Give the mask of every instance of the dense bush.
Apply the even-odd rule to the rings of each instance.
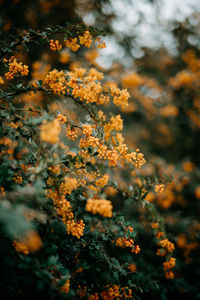
[[[80,11],[93,11],[98,25],[103,21],[105,30],[112,34],[109,21],[114,15],[104,14],[103,6],[107,1],[79,1],[79,5],[74,1],[35,1],[3,1],[1,5],[1,31],[0,116],[1,120],[0,143],[0,192],[1,274],[0,287],[2,298],[33,299],[40,297],[54,299],[145,299],[151,297],[155,299],[170,299],[175,296],[199,298],[199,261],[198,254],[200,225],[198,219],[200,198],[198,141],[199,133],[199,84],[200,70],[199,49],[188,44],[188,36],[197,34],[190,21],[174,25],[174,34],[178,47],[177,57],[170,55],[166,49],[152,50],[143,48],[143,57],[135,60],[127,71],[120,62],[113,64],[112,68],[104,70],[96,61],[101,49],[106,47],[104,41],[105,31],[94,26],[87,26],[82,23]],[[129,56],[130,41],[124,36],[124,46]]]

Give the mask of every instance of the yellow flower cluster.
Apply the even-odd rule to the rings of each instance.
[[[118,154],[117,150],[113,149],[109,149],[108,151],[107,149],[107,158],[109,163],[109,167],[113,167],[116,166],[120,156],[119,157],[119,152]]]
[[[4,81],[1,75],[0,77],[0,85],[4,84]]]
[[[157,255],[161,256],[165,256],[167,253],[168,252],[173,252],[175,248],[174,244],[166,239],[164,239],[159,242],[162,248],[157,250]],[[172,257],[171,256],[168,260],[163,263],[163,267],[164,271],[166,271],[165,275],[167,279],[173,279],[174,277],[174,273],[170,269],[174,268],[176,259]]]
[[[91,49],[93,50],[90,50],[85,53],[85,57],[90,63],[95,65],[96,64],[95,61],[98,56],[99,56],[99,52],[95,49]]]
[[[60,165],[56,165],[58,166],[53,166],[49,167],[49,169],[53,174],[58,175],[60,174]]]
[[[96,81],[93,77],[88,78],[88,76],[85,76],[83,80],[84,83],[76,84],[75,87],[73,83],[72,86],[72,95],[76,98],[80,98],[81,101],[85,101],[87,103],[91,103],[102,104],[102,100],[101,96],[102,88],[100,83]],[[101,103],[99,103],[99,101],[101,98]],[[70,85],[71,83],[72,82],[67,83]]]
[[[133,295],[132,294],[132,290],[127,287],[121,287],[117,285],[115,285],[109,286],[109,285],[105,287],[105,291],[101,292],[101,295],[102,299],[107,300],[121,299],[125,299],[127,298],[132,299]]]
[[[89,48],[90,48],[90,47],[92,43],[92,37],[89,31],[85,31],[83,35],[84,36],[79,36],[80,44],[85,46]]]
[[[75,141],[78,137],[78,136],[77,132],[74,127],[68,126],[67,129],[66,135],[68,139],[73,140],[71,141]]]
[[[197,199],[200,199],[200,186],[197,186],[195,190],[195,195]]]
[[[131,252],[136,254],[140,253],[140,249],[139,245],[134,245],[134,243],[133,239],[125,237],[120,237],[122,238],[117,238],[116,243],[116,245],[122,248],[124,248],[128,247],[132,248],[131,251]]]
[[[163,267],[164,271],[166,271],[165,275],[167,279],[173,279],[174,277],[174,273],[170,269],[174,268],[176,263],[176,259],[172,257],[170,257],[169,260],[163,263]]]
[[[99,300],[99,298],[98,293],[93,293],[95,294],[90,295],[88,299],[89,300]]]
[[[66,39],[64,39],[63,43],[61,43],[57,40],[55,40],[51,39],[49,43],[50,43],[50,49],[53,51],[58,51],[62,49],[63,45],[68,48],[75,52],[80,48],[80,45],[83,45],[87,47],[88,48],[90,48],[92,43],[92,37],[91,33],[87,30],[82,34],[84,35],[79,35],[77,39],[77,37]],[[106,47],[106,45],[100,37],[98,37],[94,40],[97,44],[97,48],[101,49]],[[80,44],[79,46],[78,40],[79,39]],[[69,60],[67,56],[67,63],[68,61]],[[66,63],[66,61],[62,62],[61,60],[62,63]]]
[[[104,42],[103,41],[100,37],[97,37],[95,40],[95,41],[97,44],[97,48],[100,49],[106,48],[106,43]]]
[[[64,181],[64,185],[59,189],[62,189],[62,193],[68,194],[72,194],[70,193],[77,188],[77,180],[78,179],[67,176],[65,176]]]
[[[87,137],[90,137],[88,136],[92,135],[92,130],[93,132],[92,126],[87,124],[83,124],[82,126],[83,130],[83,134]]]
[[[162,241],[161,239],[160,244],[162,248],[166,248],[167,251],[170,252],[174,251],[175,247],[173,243],[169,241],[167,240],[169,239],[165,239],[163,240]]]
[[[40,138],[42,141],[47,142],[53,144],[57,143],[59,140],[59,135],[61,131],[61,128],[58,119],[54,119],[53,121],[48,122],[45,120],[41,126],[40,129]]]
[[[60,122],[62,124],[66,123],[67,119],[66,116],[59,114],[58,113],[57,118]]]
[[[13,245],[16,251],[19,252],[23,253],[25,255],[29,254],[31,252],[35,252],[39,250],[42,246],[42,241],[37,232],[33,231],[28,231],[26,235],[21,239],[17,241],[18,240],[15,240],[13,241]]]
[[[99,138],[95,137],[91,135],[92,129],[91,125],[84,125],[83,127],[85,128],[83,132],[85,132],[86,138],[81,138],[81,139],[79,144],[80,148],[85,148],[89,147],[96,148],[98,154],[97,156],[101,159],[108,160],[110,168],[111,167],[116,166],[119,160],[126,160],[133,165],[138,168],[140,168],[146,161],[143,154],[139,152],[139,148],[138,150],[137,148],[135,152],[128,153],[128,148],[125,144],[117,146],[115,144],[114,148],[110,148],[106,145],[104,143],[102,139],[100,142]],[[108,131],[105,133],[105,137],[109,138],[108,137],[110,133],[110,130],[114,128],[116,130],[117,130],[122,128],[122,121],[120,115],[113,117],[111,122],[107,128]],[[123,140],[120,135],[119,140]]]
[[[60,52],[59,61],[59,62],[63,64],[67,64],[70,60],[70,56],[68,52],[65,50],[64,50]]]
[[[45,77],[44,84],[48,86],[55,94],[62,94],[71,93],[72,96],[79,99],[80,101],[84,101],[87,103],[96,103],[97,105],[101,105],[109,102],[109,96],[103,94],[107,91],[107,87],[105,87],[105,91],[98,80],[103,79],[103,74],[95,69],[93,68],[89,70],[87,75],[85,75],[86,69],[79,69],[66,73],[63,71],[54,70],[50,72]],[[115,105],[124,107],[128,105],[128,99],[130,96],[127,90],[121,90],[114,85],[110,86],[111,92],[112,97],[113,95],[113,101]],[[122,119],[120,122],[120,116],[118,116],[115,123],[118,119],[118,124],[119,128],[122,127]],[[114,122],[112,119],[111,122]]]
[[[200,71],[200,59],[196,58],[196,56],[194,50],[190,49],[185,52],[187,53],[184,53],[182,57],[184,61],[188,66],[188,67],[192,72],[196,72]]]
[[[136,265],[131,263],[131,264],[128,265],[128,269],[132,272],[136,272],[137,270],[137,266]]]
[[[86,209],[89,213],[90,212],[94,214],[98,214],[97,213],[105,217],[111,218],[112,216],[112,211],[113,205],[112,207],[111,201],[103,199],[88,199],[86,205]]]
[[[100,178],[95,181],[95,185],[98,187],[104,188],[103,187],[108,183],[109,177],[109,176],[105,174],[106,175],[102,175],[104,176]]]
[[[70,289],[70,279],[67,279],[65,283],[61,288],[61,289],[64,293],[68,294]]]
[[[140,249],[141,250],[139,245],[135,245],[134,247],[134,251],[132,248],[132,252],[134,252],[136,254],[140,253]]]
[[[137,149],[135,150],[137,151],[129,153],[125,155],[126,160],[130,163],[134,165],[135,167],[140,168],[144,163],[145,165],[146,161],[144,158],[144,154],[143,154],[139,152],[141,150]]]
[[[74,219],[70,220],[69,219],[66,223],[67,233],[70,234],[71,234],[79,239],[80,239],[81,236],[83,236],[83,232],[85,227],[85,225],[83,221],[84,220],[81,220],[77,222],[74,221]]]
[[[65,80],[66,75],[63,70],[59,72],[58,70],[54,69],[54,70],[49,72],[45,77],[44,83],[49,86],[49,88],[54,92],[52,93],[59,94],[65,94],[66,86],[66,78]]]
[[[76,38],[72,38],[68,40],[64,40],[64,43],[65,47],[69,48],[70,49],[74,52],[76,52],[80,47],[81,46],[77,43],[78,41],[78,39]]]
[[[163,267],[165,271],[170,270],[168,269],[174,268],[174,267],[176,263],[176,259],[172,257],[170,257],[169,260],[163,263]]]
[[[54,41],[52,38],[50,41],[50,49],[53,51],[58,51],[62,49],[62,44],[59,44],[61,43],[57,40]]]
[[[89,147],[98,148],[100,143],[99,142],[99,138],[92,136],[85,138],[81,138],[79,144],[80,148],[87,148]]]
[[[179,111],[177,107],[171,104],[169,104],[165,106],[160,108],[160,114],[165,117],[177,116],[179,113]]]
[[[160,231],[159,230],[156,234],[156,238],[159,239],[164,236],[164,232]]]
[[[155,192],[156,192],[160,193],[164,191],[165,187],[165,185],[163,184],[158,184],[156,185],[155,186]]]
[[[31,75],[35,85],[35,81],[42,80],[44,80],[44,76],[47,75],[50,70],[51,66],[51,65],[46,63],[46,62],[38,60],[39,61],[35,61],[32,65],[32,71]],[[31,92],[30,94],[25,94],[25,103],[28,99],[30,101],[31,99],[34,103],[35,102],[39,101],[41,97],[42,98],[43,98],[41,93],[36,93]],[[40,95],[40,97],[37,96]],[[38,99],[39,97],[39,100]]]
[[[94,68],[90,68],[88,72],[88,75],[89,79],[96,80],[102,80],[104,78],[104,74],[102,72],[96,71],[98,70]]]
[[[0,186],[0,196],[5,196],[5,190],[3,186]]]
[[[125,237],[120,237],[122,238],[117,238],[116,243],[116,245],[122,248],[124,248],[128,247],[132,248],[134,243],[133,239]]]
[[[79,239],[83,234],[84,229],[85,225],[82,220],[75,222],[70,202],[66,200],[66,196],[67,194],[71,194],[72,191],[76,189],[78,185],[78,181],[74,178],[67,176],[66,175],[64,182],[61,183],[58,190],[53,191],[52,189],[48,189],[47,193],[47,197],[52,199],[54,204],[57,209],[57,213],[61,216],[62,216],[62,222],[66,225],[66,229],[68,234],[71,234]],[[47,184],[55,183],[55,182],[48,179]]]
[[[153,222],[152,221],[151,226],[153,229],[157,229],[159,225],[158,222]]]
[[[131,252],[137,254],[140,252],[140,248],[139,245],[134,245],[134,241],[133,239],[129,237],[123,236],[124,237],[117,238],[115,243],[116,243],[117,246],[123,248],[129,247],[131,248]],[[132,233],[134,229],[132,228],[134,227],[128,226],[127,226],[125,230],[126,235],[128,233]]]
[[[121,131],[122,131],[123,127],[123,120],[122,120],[120,115],[118,115],[114,117],[114,116],[111,117],[110,122],[109,122],[104,125],[105,139],[107,141],[109,140],[111,133],[112,130]]]
[[[23,126],[22,122],[18,121],[16,122],[12,122],[9,124],[8,125],[9,127],[17,129],[18,128]]]
[[[173,271],[170,270],[166,272],[165,275],[167,279],[174,279],[174,275]]]
[[[138,86],[142,84],[144,80],[143,79],[139,74],[135,73],[131,73],[123,76],[121,81],[123,86],[127,88],[137,87]]]
[[[22,62],[17,62],[17,59],[13,57],[11,57],[8,62],[9,71],[6,73],[5,74],[5,78],[10,80],[14,78],[15,75],[20,74],[22,76],[27,76],[29,72],[28,67],[27,65],[23,65]],[[6,62],[8,61],[4,59],[4,62]]]
[[[28,247],[23,243],[15,240],[13,242],[13,246],[17,252],[22,253],[25,255],[28,255],[29,253]]]
[[[196,77],[193,73],[192,73],[186,70],[184,70],[182,71],[178,73],[177,73],[175,77],[170,79],[170,82],[169,82],[173,87],[178,88],[182,86],[190,86],[194,81],[195,83]]]
[[[23,180],[22,177],[16,174],[15,175],[13,178],[14,181],[18,184],[22,184]]]
[[[113,97],[113,102],[116,106],[120,106],[123,109],[127,107],[128,105],[128,99],[130,98],[130,94],[128,93],[127,89],[119,90],[121,89],[117,88],[115,84],[112,84],[110,87],[111,94]]]
[[[9,159],[12,159],[13,157],[14,149],[17,147],[18,143],[17,141],[14,141],[6,137],[4,137],[0,139],[0,145],[2,145],[7,148],[9,149],[3,149],[0,153],[1,156],[4,155],[8,154],[9,155]]]

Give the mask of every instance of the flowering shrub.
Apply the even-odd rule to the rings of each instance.
[[[151,193],[162,195],[169,178],[161,181],[155,176],[141,176],[136,174],[146,163],[145,155],[136,147],[132,149],[125,144],[126,139],[123,135],[123,120],[119,112],[115,115],[107,110],[108,104],[123,111],[128,109],[130,94],[126,88],[121,88],[98,69],[85,63],[84,67],[76,66],[75,55],[67,51],[78,52],[91,47],[104,48],[105,44],[101,38],[103,32],[94,27],[66,24],[66,26],[52,26],[42,31],[30,29],[16,37],[9,45],[2,50],[0,55],[1,73],[0,117],[2,126],[0,139],[1,149],[0,156],[1,188],[0,217],[3,248],[1,253],[5,260],[1,267],[8,265],[8,272],[2,282],[6,282],[9,271],[15,276],[11,280],[12,287],[3,292],[5,296],[12,296],[17,293],[18,298],[33,298],[47,294],[50,298],[119,299],[139,297],[143,290],[157,289],[160,276],[166,281],[174,278],[175,257],[173,257],[174,243],[168,240],[162,218],[157,214],[155,206],[145,199]],[[139,224],[137,218],[130,217],[126,210],[133,207],[138,211],[145,208],[148,222],[154,233],[154,246],[158,247],[157,258],[155,251],[151,250],[151,256],[158,261],[158,273],[152,276],[151,271],[146,275],[136,267],[145,252],[141,244],[137,244],[137,231]],[[49,63],[42,61],[35,61],[27,66],[24,51],[30,51],[33,43],[48,50]],[[71,62],[65,69],[54,58],[51,65],[51,55],[56,55],[61,64]],[[135,183],[124,182],[124,175],[135,178]],[[63,60],[63,52],[69,55]],[[34,289],[30,286],[34,280],[35,284]],[[29,289],[34,292],[30,297]],[[147,277],[151,281],[144,283]],[[14,261],[18,262],[17,268]]]

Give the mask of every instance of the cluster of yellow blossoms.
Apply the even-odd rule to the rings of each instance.
[[[64,50],[59,53],[59,62],[63,64],[67,64],[70,60],[70,54],[67,52],[68,51],[64,49]]]
[[[47,141],[51,143],[58,142],[60,131],[61,131],[60,124],[67,126],[66,136],[73,141],[78,138],[79,129],[83,133],[79,141],[79,146],[80,150],[77,154],[73,153],[74,164],[73,171],[79,179],[77,179],[67,176],[62,183],[56,177],[60,171],[59,166],[49,167],[53,176],[46,181],[50,187],[47,192],[47,197],[52,199],[58,215],[61,216],[63,222],[66,226],[67,233],[79,239],[83,234],[85,225],[82,219],[76,222],[70,201],[65,198],[78,187],[87,185],[90,196],[85,192],[87,198],[85,210],[93,214],[98,214],[109,219],[113,215],[112,211],[113,207],[111,201],[104,199],[99,199],[98,192],[108,184],[109,178],[107,174],[102,175],[100,172],[87,173],[87,161],[94,165],[97,159],[107,160],[109,167],[113,167],[120,163],[129,163],[136,167],[140,167],[146,162],[142,153],[137,149],[131,153],[125,143],[123,144],[124,138],[120,132],[123,128],[123,121],[120,115],[112,116],[109,121],[106,121],[106,117],[101,110],[97,116],[91,112],[90,116],[95,123],[91,124],[73,125],[73,122],[68,121],[65,115],[58,114],[56,119],[51,122],[42,124],[40,134],[42,140]],[[123,108],[127,107],[130,95],[126,89],[121,90],[114,84],[102,85],[99,81],[103,79],[103,74],[92,67],[87,71],[82,68],[74,68],[73,71],[64,71],[52,70],[44,77],[44,87],[47,88],[56,95],[66,95],[72,98],[76,102],[83,102],[83,108],[88,108],[84,103],[89,104],[94,103],[98,105],[107,104],[112,96],[114,105]],[[132,298],[132,291],[126,287],[121,288],[114,285],[107,287],[100,295],[102,299],[109,299]],[[130,247],[132,253],[138,254],[141,251],[139,245],[134,245],[133,239],[126,237],[127,231],[126,236],[116,239],[116,245],[123,248]],[[79,50],[78,38],[68,40],[64,40],[64,45],[74,51]],[[83,36],[79,37],[80,44],[89,48],[92,42],[92,38],[88,31]],[[58,41],[50,40],[50,46],[53,51],[62,49],[62,44]],[[101,137],[98,137],[99,124],[104,130]],[[98,47],[103,49],[104,45],[100,39],[94,40],[99,43]],[[89,299],[99,299],[98,293],[94,293]],[[53,137],[49,130],[53,123],[54,121]],[[69,292],[69,282],[66,282],[66,291]],[[134,228],[131,227],[126,229],[131,233]]]
[[[77,39],[77,37],[68,39],[68,40],[65,39],[63,43],[65,47],[69,48],[70,49],[75,52],[81,47],[79,46],[82,45],[83,45],[87,47],[88,48],[90,48],[92,43],[92,36],[88,30],[84,32],[83,35],[79,35]],[[50,39],[50,49],[53,51],[58,51],[62,49],[63,45],[57,40]],[[106,47],[106,45],[99,36],[95,40],[96,43],[97,41],[97,48],[101,49]],[[78,38],[80,43],[80,44],[81,45],[78,44]]]
[[[87,211],[92,213],[95,214],[97,213],[105,217],[111,218],[112,216],[112,211],[113,205],[112,207],[111,201],[103,199],[88,199],[86,205],[86,209]]]
[[[80,239],[81,236],[83,236],[83,232],[85,227],[85,225],[83,221],[84,220],[82,220],[75,222],[74,219],[72,220],[68,220],[66,223],[67,233],[70,234],[71,234],[79,239]]]
[[[97,48],[100,49],[106,48],[106,43],[104,42],[103,41],[100,37],[97,37],[95,40],[95,41],[97,44]]]
[[[82,126],[83,130],[83,134],[87,137],[90,137],[88,136],[92,135],[92,130],[93,132],[92,126],[88,124],[83,124]]]
[[[4,81],[1,75],[0,77],[0,85],[4,84]]]
[[[23,65],[22,62],[17,62],[17,59],[12,56],[9,60],[5,59],[4,60],[5,63],[8,63],[9,70],[6,74],[5,72],[5,78],[10,80],[14,78],[14,76],[20,74],[22,76],[27,76],[29,72],[28,67],[27,65]]]
[[[101,295],[102,299],[106,300],[123,299],[129,298],[130,300],[133,297],[132,292],[132,290],[127,287],[121,287],[117,285],[113,285],[111,286],[106,286],[105,288],[106,290],[101,293]]]
[[[105,300],[124,299],[131,299],[133,298],[132,291],[128,286],[121,287],[117,285],[107,285],[106,287],[105,285],[104,291],[103,291],[99,294],[96,292],[88,297],[88,300],[97,300],[101,299]],[[79,289],[78,294],[80,298],[84,298],[86,296],[87,288],[86,286],[83,287],[79,286]]]
[[[98,80],[103,80],[103,74],[92,67],[87,74],[85,69],[80,68],[66,73],[63,71],[59,71],[55,69],[45,76],[44,84],[52,90],[52,92],[59,95],[62,94],[64,95],[67,94],[87,103],[96,103],[97,105],[101,105],[109,102],[109,96],[104,95],[108,88],[107,87],[103,88]],[[126,89],[121,90],[115,86],[110,87],[111,93],[113,97],[113,103],[117,106],[123,107],[128,105],[128,100],[130,97],[130,95]]]
[[[173,269],[176,263],[176,259],[172,257],[170,257],[168,261],[164,262],[163,265],[164,271],[169,271],[167,272],[166,272],[166,276],[167,280],[169,278],[173,279],[174,277],[174,273],[170,270],[172,267]]]
[[[0,186],[0,196],[5,196],[5,188],[2,186]]]
[[[53,92],[53,93],[58,94],[65,94],[66,86],[66,78],[65,80],[66,74],[65,75],[64,71],[60,71],[60,72],[56,70],[52,70],[54,71],[49,72],[45,77],[44,81],[46,85],[48,85]]]
[[[90,47],[92,43],[92,37],[89,31],[85,31],[84,35],[83,36],[79,36],[80,44],[85,46],[89,48],[90,48]]]
[[[15,149],[17,147],[18,143],[17,141],[13,141],[10,139],[6,137],[2,137],[4,138],[0,138],[0,143],[2,150],[0,153],[0,156],[7,155],[10,160],[13,159],[14,148]],[[5,149],[2,148],[5,147]]]
[[[23,180],[22,177],[16,174],[15,175],[13,178],[14,181],[18,184],[22,184]]]
[[[112,96],[113,96],[113,102],[116,106],[120,106],[123,110],[124,109],[128,106],[128,99],[130,98],[130,94],[128,93],[127,89],[123,89],[121,90],[113,83],[111,83],[107,85],[107,86],[110,91]]]
[[[57,119],[53,119],[55,120],[49,122],[45,121],[44,120],[42,126],[41,124],[40,133],[40,139],[45,142],[47,142],[53,144],[57,143],[59,140],[59,135],[61,131],[61,128],[58,120]]]
[[[157,222],[152,222],[150,226],[154,229],[156,238],[160,241],[158,242],[161,247],[157,251],[157,255],[162,257],[168,254],[173,252],[175,248],[174,244],[167,239],[159,240],[164,237],[164,232],[160,231],[159,228],[159,223]],[[175,265],[175,258],[171,257],[170,257],[163,263],[163,267],[164,271],[166,271],[165,275],[167,279],[172,279],[174,278],[174,274],[170,269],[174,267]]]
[[[152,221],[151,226],[153,229],[157,229],[159,225],[159,223],[157,222],[153,222]]]
[[[67,176],[64,178],[64,182],[61,183],[58,190],[55,179],[49,177],[47,181],[48,186],[49,185],[54,185],[54,190],[50,188],[47,191],[47,197],[52,199],[55,207],[56,207],[58,215],[62,216],[62,221],[66,226],[67,233],[78,238],[79,240],[83,233],[85,225],[82,220],[78,221],[75,221],[74,216],[70,202],[66,199],[66,195],[68,195],[72,193],[72,191],[76,189],[78,185],[77,179]]]
[[[164,256],[168,253],[169,253],[173,252],[175,248],[174,244],[166,239],[164,239],[160,241],[160,244],[162,248],[158,250],[157,255]],[[170,256],[169,260],[165,261],[163,264],[163,268],[166,272],[165,274],[167,279],[173,279],[174,277],[174,273],[170,269],[174,267],[175,265],[175,258],[171,257]]]
[[[14,240],[13,242],[13,246],[17,252],[24,253],[22,254],[27,255],[31,252],[35,252],[39,250],[42,246],[42,242],[40,237],[39,236],[37,232],[33,231],[28,231],[30,232],[27,232],[26,236],[19,240]]]
[[[118,131],[122,131],[123,127],[123,120],[122,120],[120,115],[116,115],[118,116],[112,116],[110,120],[110,122],[109,122],[104,125],[105,139],[107,141],[109,140],[111,133],[113,130]]]
[[[50,42],[50,49],[53,51],[58,51],[62,49],[62,44],[59,44],[61,43],[57,40],[55,40],[51,39]]]
[[[59,175],[61,170],[60,169],[60,165],[56,165],[58,166],[50,166],[49,169],[52,173],[52,174]]]
[[[159,184],[155,185],[155,192],[159,192],[159,193],[164,191],[165,185],[163,184]]]
[[[102,188],[108,183],[109,177],[108,175],[104,174],[103,176],[95,181],[95,185],[98,187]]]
[[[67,121],[67,120],[66,116],[59,114],[58,113],[57,118],[60,122],[62,124],[66,123]]]
[[[124,248],[128,247],[132,248],[131,251],[131,252],[136,254],[140,253],[140,249],[139,245],[134,245],[134,243],[133,239],[125,237],[120,237],[122,238],[117,238],[116,243],[116,245],[122,248]]]
[[[167,240],[169,239],[163,239],[165,240],[161,240],[160,243],[161,247],[164,248],[169,252],[175,251],[174,250],[175,248],[173,243],[169,241]]]
[[[121,237],[116,239],[116,245],[119,247],[124,248],[129,247],[131,248],[131,252],[136,254],[140,253],[140,249],[139,245],[134,245],[134,241],[133,239],[129,237],[129,238],[125,236]],[[131,233],[133,232],[133,228],[130,226],[128,226],[125,231],[126,234],[127,232]]]
[[[76,52],[80,47],[81,46],[77,43],[78,41],[78,39],[76,38],[72,38],[69,40],[64,40],[64,43],[65,47],[69,48],[70,49],[74,52]]]
[[[73,140],[71,141],[75,141],[78,137],[78,136],[77,132],[74,127],[68,126],[67,129],[66,135],[68,139]]]
[[[129,247],[133,248],[132,247],[134,243],[133,239],[124,237],[120,237],[122,238],[117,238],[116,243],[116,245],[122,248]]]
[[[69,293],[70,285],[70,279],[67,279],[65,283],[61,288],[62,291],[67,294]]]
[[[91,128],[90,131],[83,131],[83,133],[85,132],[86,133],[84,138],[81,138],[79,144],[80,148],[88,148],[90,147],[95,148],[98,154],[97,156],[101,159],[110,161],[109,162],[109,166],[112,167],[117,165],[118,161],[127,161],[136,167],[140,168],[146,161],[143,154],[138,152],[141,151],[137,148],[135,152],[128,153],[128,147],[124,144],[118,145],[120,146],[114,145],[113,144],[113,148],[109,148],[103,141],[96,137],[92,135],[88,135],[92,132]],[[119,126],[119,121],[121,124],[121,119],[120,116],[115,117],[114,116],[112,120],[113,124],[116,120],[115,129],[116,131],[116,129],[120,129],[122,125]],[[106,132],[105,135],[108,139],[108,135]],[[113,129],[113,127],[109,125],[108,127]],[[110,132],[110,129],[107,130]]]
[[[28,247],[23,243],[15,240],[13,242],[13,246],[17,252],[21,253],[25,255],[28,255],[29,253]]]

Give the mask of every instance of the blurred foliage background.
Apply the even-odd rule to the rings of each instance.
[[[158,20],[153,26],[161,26],[160,33],[163,37],[150,43],[141,40],[141,26],[145,27],[144,22],[146,17],[142,12],[142,7],[137,11],[136,1],[82,0],[37,0],[33,1],[25,0],[0,0],[0,43],[2,47],[7,42],[20,30],[25,30],[31,27],[35,30],[41,30],[51,25],[64,25],[65,21],[75,24],[84,23],[104,29],[107,35],[106,39],[107,49],[103,50],[99,56],[95,51],[90,50],[84,58],[80,55],[73,64],[83,67],[88,64],[96,67],[105,72],[108,78],[117,81],[121,87],[128,89],[132,96],[129,107],[120,112],[124,120],[125,135],[130,147],[140,147],[145,155],[147,163],[142,169],[132,172],[130,177],[124,172],[121,183],[141,184],[137,176],[152,176],[156,173],[159,178],[173,177],[172,182],[167,183],[165,190],[158,195],[152,191],[147,195],[146,200],[155,204],[159,212],[164,218],[167,231],[176,248],[175,253],[176,260],[175,279],[167,282],[162,273],[162,263],[156,255],[155,239],[149,224],[146,210],[128,202],[120,204],[127,219],[134,222],[138,235],[138,242],[142,250],[142,255],[135,258],[135,267],[139,271],[135,275],[135,280],[143,285],[143,292],[138,291],[135,297],[140,299],[172,299],[176,296],[181,295],[182,299],[200,299],[199,285],[200,269],[199,249],[200,235],[200,224],[199,220],[200,206],[200,158],[199,154],[200,140],[200,14],[192,10],[190,15],[176,19],[165,20],[161,25]],[[44,298],[57,299],[54,290],[43,273],[45,269],[41,262],[40,271],[42,272],[38,275],[36,259],[32,261],[28,256],[24,258],[23,269],[17,270],[17,258],[16,267],[12,265],[8,258],[0,263],[2,270],[0,287],[7,297],[5,290],[10,282],[13,287],[13,294],[16,289],[16,283],[11,274],[28,278],[26,285],[21,287],[28,290],[34,284]],[[66,52],[60,52],[59,57],[54,53],[42,52],[40,46],[34,45],[31,52],[18,54],[18,58],[22,58],[28,64],[32,64],[32,76],[38,77],[38,73],[42,74],[49,70],[49,63],[59,61],[56,66],[72,67],[73,53],[71,59]],[[161,2],[152,0],[147,3],[155,12],[158,17],[162,6]],[[25,101],[39,105],[44,105],[42,97],[26,96]],[[5,215],[9,219],[9,206],[2,214],[1,221]],[[107,105],[106,111],[117,112],[116,108]],[[113,201],[117,203],[121,194],[113,195]],[[128,18],[130,10],[135,21],[131,23]],[[148,41],[155,38],[147,29]],[[7,250],[1,247],[1,255],[3,258]],[[37,194],[29,192],[37,202]],[[44,275],[45,281],[41,282],[38,278]],[[35,189],[40,193],[40,188],[39,182]],[[37,272],[29,274],[30,267]],[[43,255],[48,255],[48,250],[44,250]],[[20,215],[20,209],[14,213]],[[5,169],[0,176],[5,176]],[[72,294],[70,299],[77,298]],[[156,288],[158,280],[160,288]],[[73,114],[73,107],[69,113]],[[154,252],[156,257],[151,258]],[[52,240],[57,238],[52,236]]]

